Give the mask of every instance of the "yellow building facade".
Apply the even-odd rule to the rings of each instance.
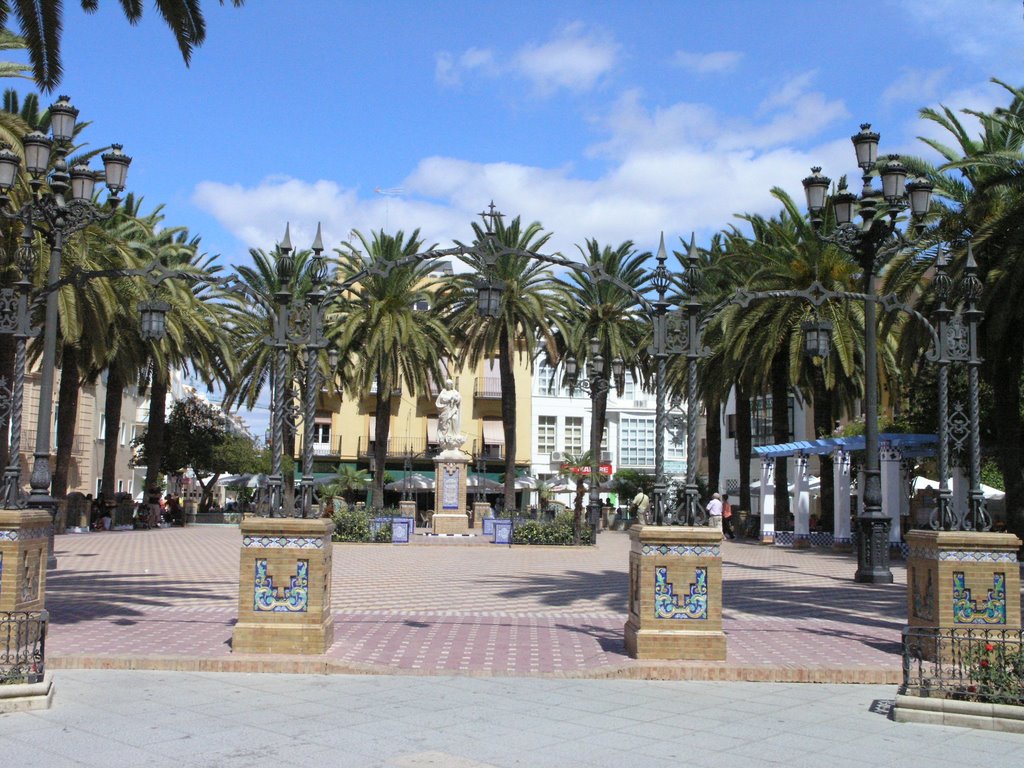
[[[314,473],[332,472],[339,463],[353,464],[362,469],[371,469],[376,439],[375,420],[377,399],[375,390],[357,399],[321,391],[313,427]],[[497,359],[489,359],[474,367],[464,367],[450,375],[462,398],[460,429],[467,439],[462,448],[471,458],[474,467],[489,473],[503,472],[506,453],[501,408],[502,391]],[[433,382],[428,391],[414,393],[403,388],[392,391],[390,427],[387,443],[387,470],[398,477],[407,469],[433,476],[433,458],[438,452],[436,398],[443,383]],[[531,460],[532,378],[528,356],[517,356],[514,360],[516,395],[516,434],[515,461],[517,466],[527,470]],[[301,429],[296,441],[297,469],[301,466],[302,437]]]

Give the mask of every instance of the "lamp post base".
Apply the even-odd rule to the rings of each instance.
[[[890,518],[879,516],[862,516],[857,518],[856,523],[858,534],[857,544],[858,558],[858,566],[854,580],[859,583],[882,584],[893,583],[893,577],[889,565],[889,537],[891,522]]]

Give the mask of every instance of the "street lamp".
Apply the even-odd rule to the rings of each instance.
[[[579,367],[576,358],[572,356],[566,357],[565,366],[567,382],[571,392],[577,387],[589,394],[591,401],[591,419],[589,483],[588,521],[592,528],[594,543],[600,527],[601,506],[599,492],[600,463],[602,434],[596,427],[599,401],[602,396],[606,397],[610,387],[610,382],[605,372],[605,357],[602,353],[601,341],[596,337],[592,337],[588,344],[588,360],[586,364],[586,377],[583,381],[578,380]],[[616,380],[623,375],[625,365],[624,360],[617,356],[612,361],[610,367],[611,376]]]
[[[837,226],[831,234],[818,236],[853,256],[861,267],[864,293],[865,351],[865,456],[863,501],[858,519],[858,567],[854,580],[865,583],[890,583],[894,580],[889,567],[889,537],[890,519],[883,513],[878,441],[877,334],[875,278],[881,257],[912,244],[896,229],[897,216],[909,205],[915,225],[928,212],[932,185],[922,180],[906,183],[907,170],[896,155],[890,155],[879,168],[878,151],[879,134],[870,130],[871,125],[865,123],[852,139],[858,164],[863,174],[863,191],[857,199],[841,184],[832,207]],[[812,226],[820,227],[827,202],[831,180],[821,174],[821,167],[813,167],[811,175],[803,180]],[[873,187],[872,172],[877,169],[882,181],[880,193]],[[860,226],[851,222],[856,211],[862,217]]]
[[[43,235],[49,247],[49,263],[47,279],[43,336],[43,351],[40,370],[39,403],[33,466],[30,479],[31,489],[27,502],[30,507],[49,509],[54,516],[56,508],[51,496],[50,439],[58,315],[57,289],[61,270],[62,251],[67,238],[93,224],[111,218],[124,188],[131,158],[124,154],[120,145],[114,144],[102,157],[104,165],[103,177],[109,192],[108,206],[103,209],[92,200],[97,176],[83,164],[77,164],[69,171],[66,158],[71,147],[78,111],[64,95],[49,108],[51,137],[36,130],[23,137],[26,170],[29,174],[30,198],[16,210],[10,210],[10,196],[18,177],[20,158],[6,146],[0,152],[0,218],[21,222],[23,240],[20,289],[27,299],[28,289],[25,284],[34,266],[33,242],[36,232]],[[18,332],[19,346],[24,344],[23,334]],[[51,565],[55,563],[51,541],[50,554]],[[6,495],[9,500],[14,492],[9,487]]]
[[[313,429],[317,396],[320,385],[319,354],[330,345],[324,336],[323,309],[328,299],[338,295],[336,290],[328,292],[324,287],[328,269],[324,259],[321,227],[319,222],[311,249],[313,253],[307,271],[311,286],[304,296],[304,306],[293,306],[291,284],[296,267],[290,236],[290,225],[286,224],[285,234],[278,246],[276,267],[279,286],[273,297],[275,320],[273,336],[267,339],[268,345],[276,351],[272,391],[271,416],[271,442],[272,458],[271,475],[268,479],[271,514],[291,515],[292,511],[283,510],[283,474],[282,467],[285,420],[291,389],[288,373],[289,346],[293,345],[304,346],[306,351],[304,393],[302,408],[303,434],[300,508],[302,517],[309,517],[313,499]],[[298,335],[291,333],[292,319],[304,312],[306,322]],[[328,353],[328,364],[332,370],[338,365],[338,351],[332,348]]]

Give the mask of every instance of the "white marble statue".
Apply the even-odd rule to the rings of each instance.
[[[458,391],[454,388],[453,382],[450,378],[445,381],[445,388],[440,391],[435,403],[438,409],[438,441],[442,450],[450,450],[459,449],[466,439],[460,432],[460,415],[461,397]]]

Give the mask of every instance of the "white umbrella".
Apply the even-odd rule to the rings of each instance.
[[[496,492],[504,489],[504,485],[492,479],[472,474],[467,477],[466,484],[467,488],[473,489],[479,491]]]
[[[384,486],[386,490],[397,491],[423,491],[435,489],[435,484],[434,480],[419,473],[413,473],[393,482],[389,483]]]
[[[518,490],[536,490],[538,482],[536,478],[528,476],[518,476],[514,482],[514,487]]]

